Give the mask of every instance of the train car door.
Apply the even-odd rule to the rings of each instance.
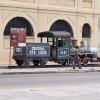
[[[57,59],[60,60],[58,59],[62,60],[60,59],[65,59],[69,57],[69,53],[70,45],[70,38],[65,38],[67,37],[63,38],[65,37],[61,38],[57,38]]]

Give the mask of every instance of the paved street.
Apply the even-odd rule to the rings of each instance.
[[[9,75],[0,75],[0,88],[23,88],[21,87],[28,88],[41,87],[58,86],[58,88],[60,84],[61,86],[68,85],[80,85],[84,84],[82,85],[86,84],[84,85],[93,84],[99,84],[100,82],[100,73],[98,72],[92,72],[88,73],[48,73],[42,74],[44,73],[40,74],[19,74],[15,75],[17,74]]]
[[[51,87],[43,88],[45,87],[39,88],[33,88],[29,89],[31,88],[23,89],[12,89],[0,90],[0,100],[100,100],[100,85],[79,85],[74,86],[69,86],[55,87]]]
[[[42,74],[14,74],[4,75],[0,75],[0,100],[36,100],[72,100],[100,100],[100,73],[98,72],[88,72],[84,73],[48,73]]]

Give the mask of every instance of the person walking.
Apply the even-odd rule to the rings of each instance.
[[[74,60],[74,64],[73,68],[74,70],[77,65],[79,69],[82,69],[81,64],[81,58],[79,57],[80,53],[79,47],[77,45],[75,52]]]

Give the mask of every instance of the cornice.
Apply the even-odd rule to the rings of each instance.
[[[97,11],[95,11],[91,8],[87,9],[89,8],[84,8],[86,9],[82,8],[84,9],[80,8],[82,9],[77,9],[77,7],[72,7],[66,6],[68,7],[62,6],[55,6],[47,5],[43,6],[45,5],[39,5],[38,7],[38,3],[34,3],[30,2],[32,3],[26,2],[25,3],[23,2],[19,4],[19,2],[11,2],[13,3],[9,2],[1,2],[0,0],[0,6],[1,8],[4,7],[20,8],[27,9],[34,9],[42,11],[41,10],[51,11],[64,12],[77,13],[91,14],[93,14],[100,15],[100,11],[95,10]]]
[[[0,7],[8,7],[21,8],[25,8],[34,9],[32,8],[37,9],[38,7],[37,3],[27,2],[19,2],[21,3],[17,2],[11,2],[13,3],[9,2],[1,2],[0,0]]]

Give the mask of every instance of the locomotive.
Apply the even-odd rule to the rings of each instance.
[[[75,47],[70,46],[70,40],[71,36],[70,33],[63,31],[46,31],[38,33],[37,37],[39,37],[41,41],[41,43],[26,43],[26,45],[23,45],[25,46],[19,44],[19,45],[14,47],[13,52],[13,56],[12,58],[17,62],[15,63],[19,66],[28,66],[30,63],[31,62],[36,66],[40,65],[42,66],[46,65],[48,61],[52,61],[56,63],[64,65],[69,64],[67,65],[72,65],[74,64],[74,60],[75,52],[76,51]],[[81,59],[81,62],[84,64],[88,64],[88,62],[93,61],[94,61],[94,58],[98,58],[97,56],[97,52],[89,47],[80,47],[81,55],[79,55]],[[95,60],[98,61],[98,59]]]
[[[90,62],[99,62],[100,60],[100,59],[97,54],[97,52],[98,52],[96,48],[90,47],[84,47],[86,46],[82,47],[80,45],[79,49],[80,53],[78,56],[79,56],[81,60],[81,64],[86,65]],[[76,51],[75,47],[71,47],[70,52],[70,59],[71,59],[69,63],[69,65],[73,65],[74,63],[75,49]]]

